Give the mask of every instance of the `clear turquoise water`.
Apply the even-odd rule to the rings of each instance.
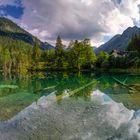
[[[140,109],[140,76],[136,75],[110,75],[80,74],[57,73],[56,73],[37,73],[35,74],[23,76],[19,75],[13,75],[5,76],[1,74],[0,77],[0,120],[2,121],[7,120],[15,116],[16,115],[25,108],[32,104],[33,102],[38,100],[41,96],[47,96],[53,92],[55,92],[56,98],[56,102],[60,103],[67,94],[70,96],[68,97],[74,99],[81,99],[90,102],[91,98],[91,93],[96,90],[99,90],[104,93],[110,96],[113,100],[117,102],[122,103],[129,109],[133,109],[135,110]],[[127,85],[125,86],[120,84],[111,77],[115,77],[118,80]],[[132,84],[137,84],[137,85],[134,90],[129,89],[130,85],[134,85]]]

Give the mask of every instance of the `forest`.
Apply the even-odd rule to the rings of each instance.
[[[140,68],[140,37],[138,36],[134,36],[130,42],[127,49],[125,51],[126,55],[124,56],[116,56],[113,52],[109,53],[105,52],[100,52],[99,54],[95,54],[95,53],[92,47],[89,39],[86,39],[82,41],[75,40],[70,42],[68,46],[64,45],[60,36],[58,36],[56,40],[56,44],[55,49],[49,50],[44,50],[40,49],[39,44],[37,41],[32,45],[31,45],[20,40],[10,39],[12,38],[6,37],[0,37],[0,70],[5,73],[9,73],[14,72],[23,73],[35,71],[43,71],[48,70],[61,71],[65,70],[76,71],[82,71],[86,70],[91,71],[96,71],[100,69],[108,70],[111,69],[115,69]]]

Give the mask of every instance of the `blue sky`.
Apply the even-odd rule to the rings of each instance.
[[[14,18],[20,19],[22,16],[24,12],[24,8],[20,6],[6,5],[5,6],[1,5],[0,8],[0,12],[1,10],[0,15],[3,16],[10,16]]]
[[[16,22],[16,23],[24,28],[39,38],[44,41],[49,41],[50,43],[54,43],[56,38],[58,34],[62,36],[63,40],[67,43],[70,40],[77,39],[81,40],[85,38],[90,38],[94,46],[98,46],[103,43],[107,41],[112,37],[117,34],[122,33],[127,27],[136,25],[139,26],[140,21],[139,10],[138,5],[140,4],[140,0],[82,0],[0,0],[0,16],[4,16],[9,18]]]

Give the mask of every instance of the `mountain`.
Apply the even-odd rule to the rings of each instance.
[[[132,38],[133,37],[136,35],[139,35],[140,33],[140,28],[139,28],[135,26],[134,27],[130,27],[128,28],[121,34],[116,35],[110,40],[106,43],[100,46],[99,48],[95,49],[95,52],[98,53],[101,51],[110,52],[113,50],[125,50],[128,46],[128,45]]]
[[[92,46],[93,50],[96,50],[97,48],[98,47]]]
[[[54,46],[53,46],[47,42],[43,42],[41,46],[42,49],[44,50],[48,49],[46,50],[53,50],[54,48]]]
[[[15,23],[9,19],[8,19],[4,17],[0,17],[0,37],[7,37],[17,40],[25,41],[24,42],[32,45],[36,43],[38,43],[39,44],[41,49],[46,50],[54,49],[54,47],[48,43],[45,42],[45,43],[41,41],[36,37],[31,34],[23,29]]]

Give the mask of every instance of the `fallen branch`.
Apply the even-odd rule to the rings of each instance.
[[[90,86],[91,85],[96,83],[98,81],[93,81],[89,83],[84,86],[81,87],[72,91],[66,93],[60,94],[62,95],[57,96],[57,100],[61,100],[63,98],[71,96],[80,91]]]
[[[56,86],[52,86],[48,87],[41,89],[35,91],[35,93],[36,93],[48,90],[53,89],[55,89]]]
[[[124,83],[126,82],[123,82],[112,76],[112,79],[118,83],[119,84],[127,88],[128,88],[131,93],[137,91],[137,90],[134,86],[126,84]]]
[[[124,86],[128,86],[128,85],[114,77],[112,77],[113,80],[120,84]]]

